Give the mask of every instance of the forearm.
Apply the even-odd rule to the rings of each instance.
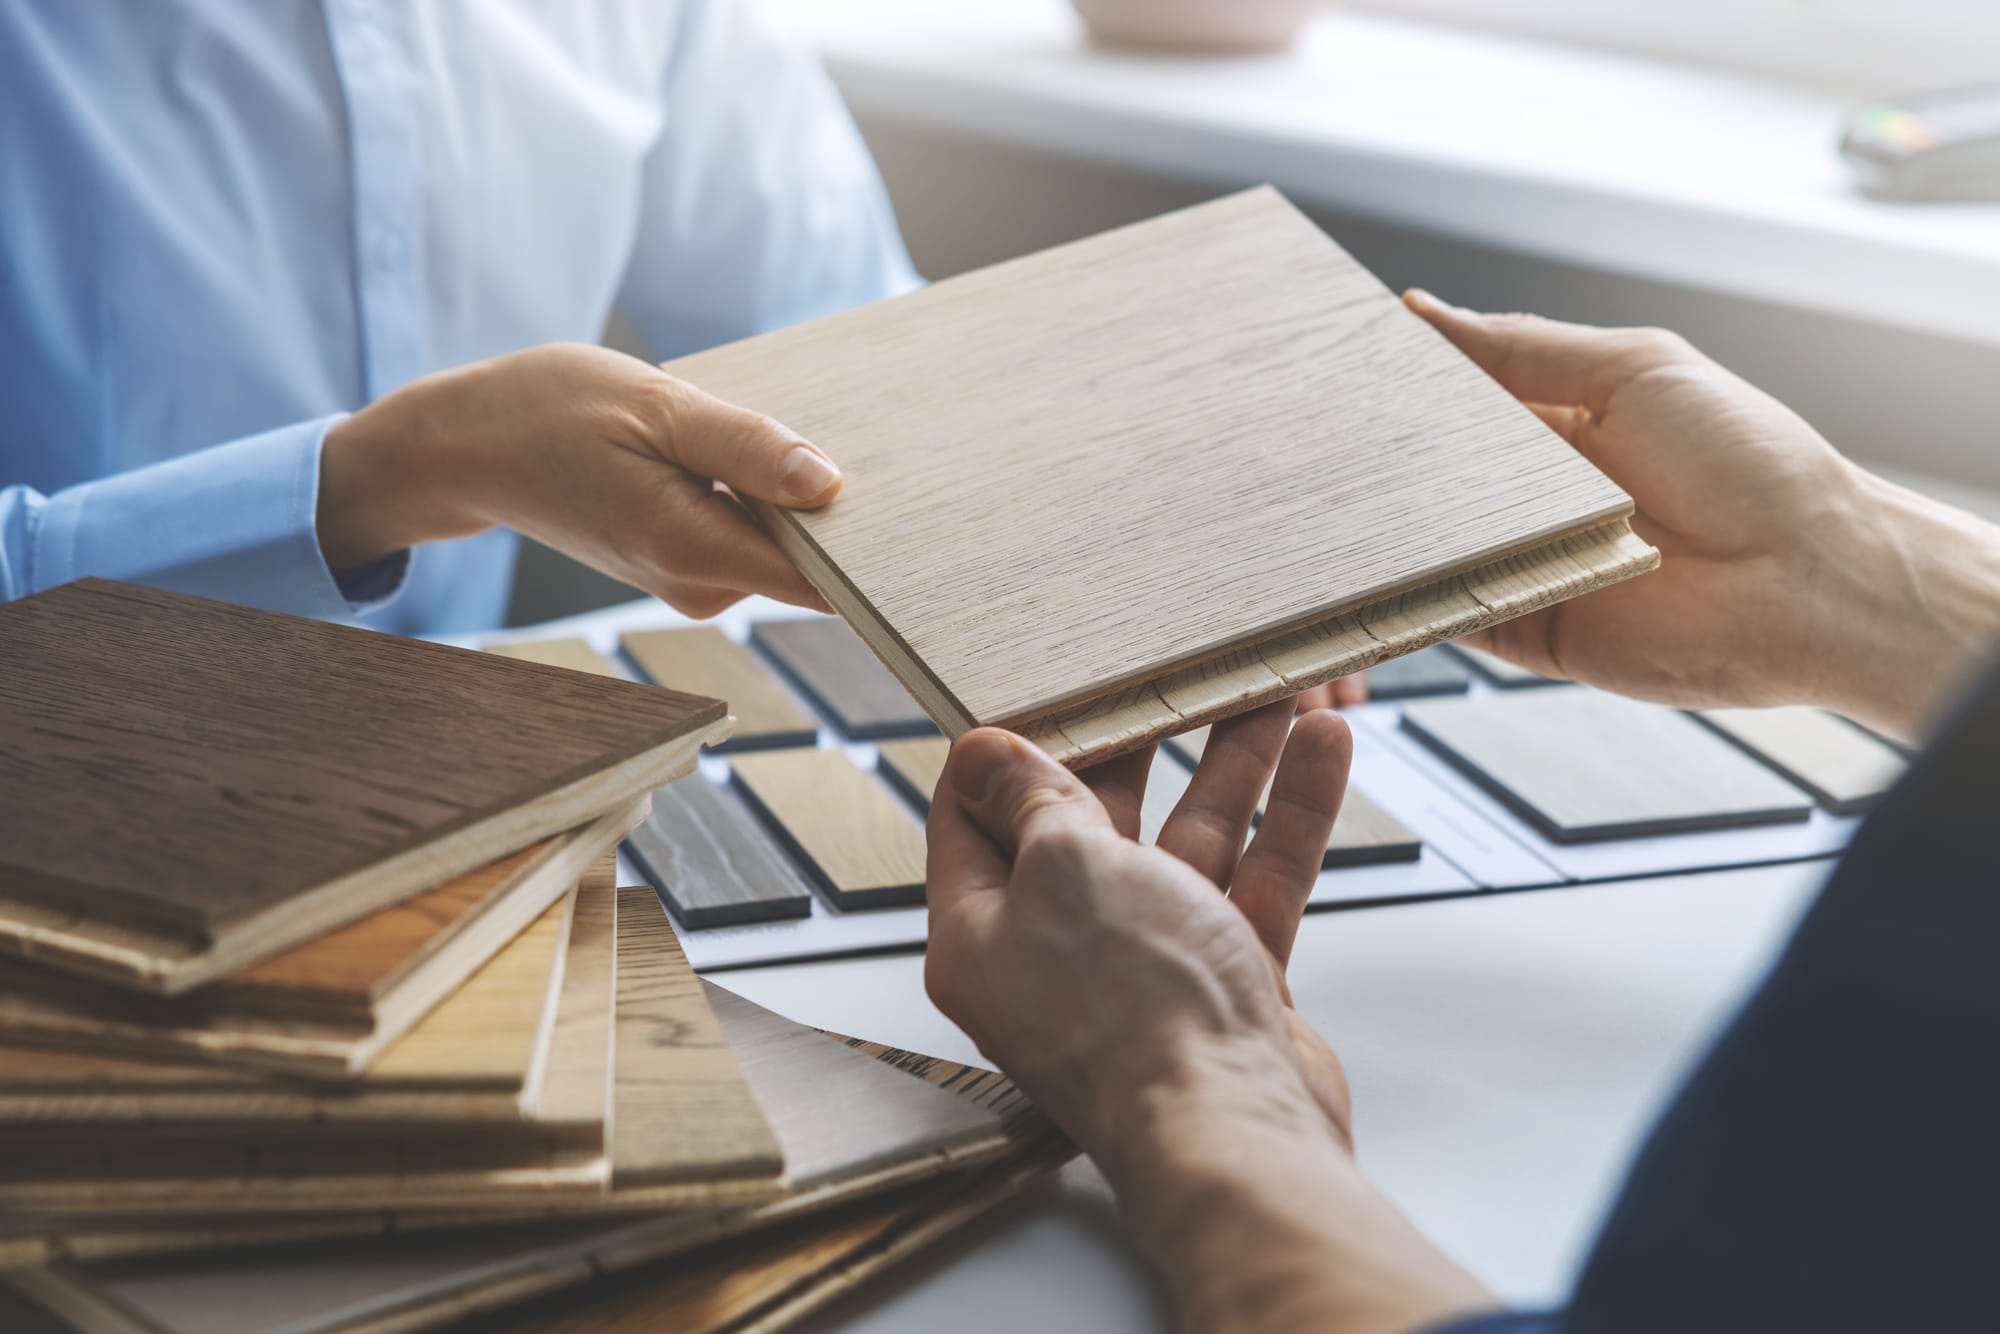
[[[473,375],[477,368],[466,368],[421,379],[375,402],[330,429],[322,450],[316,525],[325,564],[338,575],[359,569],[419,543],[471,535],[490,526],[469,512],[451,465],[443,457],[448,428],[433,405],[447,378]]]

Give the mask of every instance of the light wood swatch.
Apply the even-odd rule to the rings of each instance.
[[[1811,793],[1819,804],[1835,814],[1849,815],[1867,812],[1897,782],[1908,764],[1893,747],[1838,716],[1804,706],[1765,709],[1715,709],[1698,712],[1698,718]]]
[[[705,1177],[780,1177],[784,1155],[709,1004],[701,982],[688,964],[651,886],[619,889],[615,1064],[619,1072],[613,1111],[611,1161],[613,1187]]]
[[[1369,695],[1371,699],[1390,700],[1465,693],[1474,676],[1471,668],[1450,648],[1438,646],[1403,657],[1383,662],[1369,669]]]
[[[1562,687],[1463,699],[1425,701],[1404,706],[1403,727],[1552,840],[1566,841],[1632,837],[1804,820],[1812,807],[1805,794],[1683,713],[1576,687]]]
[[[540,1125],[594,1126],[598,1131],[598,1152],[608,1153],[608,1135],[614,1075],[614,1032],[618,897],[616,887],[579,887],[574,902],[560,988],[550,1029],[545,1070],[533,1104],[533,1121]]]
[[[487,645],[485,651],[524,661],[530,661],[596,675],[622,679],[613,664],[580,637],[541,641],[525,641]]]
[[[813,749],[745,756],[733,761],[734,782],[807,869],[822,892],[837,906],[847,909],[923,903],[926,851],[923,829],[884,787],[839,751]]]
[[[0,606],[0,948],[121,984],[176,994],[248,966],[595,817],[689,770],[699,739],[725,725],[722,703],[447,646],[89,578]]]
[[[651,815],[628,837],[628,849],[679,922],[694,929],[809,916],[812,896],[803,875],[739,799],[696,773],[655,793]]]
[[[1263,188],[946,280],[895,299],[679,359],[669,371],[733,401],[756,402],[839,458],[846,483],[833,503],[809,512],[752,504],[778,541],[950,736],[981,722],[1025,728],[1069,763],[1089,762],[1651,567],[1658,555],[1628,532],[1629,498],[1417,317],[1276,192]]]
[[[878,747],[877,771],[922,810],[928,810],[949,756],[951,742],[942,736],[883,742]]]
[[[811,618],[760,622],[752,630],[752,640],[851,738],[869,740],[936,733],[936,725],[854,631],[836,618]]]
[[[1332,868],[1419,860],[1422,854],[1422,839],[1350,783],[1344,795],[1322,864]],[[1178,736],[1170,743],[1190,765],[1200,763],[1210,731],[1206,727]],[[1257,812],[1261,818],[1269,792],[1269,785],[1258,801]]]
[[[758,657],[710,625],[687,628],[629,633],[620,638],[621,648],[651,680],[676,690],[725,698],[737,725],[727,740],[710,745],[719,752],[815,744],[818,723]]]

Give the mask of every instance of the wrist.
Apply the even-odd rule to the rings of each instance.
[[[474,534],[488,527],[457,493],[458,473],[444,457],[448,435],[441,427],[438,393],[439,375],[413,382],[330,427],[322,446],[316,525],[323,556],[336,576],[359,569],[419,543]]]

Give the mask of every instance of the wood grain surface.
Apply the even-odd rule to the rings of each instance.
[[[921,809],[928,810],[950,752],[951,742],[941,736],[884,742],[878,746],[877,772]]]
[[[655,793],[651,815],[627,837],[627,849],[656,888],[677,921],[692,929],[809,916],[812,898],[803,874],[738,798],[696,773]]]
[[[1424,701],[1404,706],[1403,727],[1550,838],[1562,842],[1632,837],[1805,820],[1812,806],[1806,795],[1684,713],[1577,687],[1560,687],[1460,699]]]
[[[532,1122],[539,1125],[595,1126],[600,1132],[599,1151],[607,1153],[614,1070],[614,1031],[618,898],[615,886],[579,888],[574,901],[560,987],[550,1028],[544,1073],[533,1101]]]
[[[373,632],[92,579],[0,606],[0,946],[120,982],[179,992],[379,910],[596,815],[686,771],[694,739],[723,721],[721,702]]]
[[[1383,662],[1369,669],[1369,695],[1371,699],[1389,700],[1466,693],[1474,674],[1461,656],[1445,646],[1437,646],[1400,658]]]
[[[1717,709],[1698,712],[1695,716],[1811,793],[1819,804],[1835,814],[1852,815],[1869,811],[1903,774],[1908,763],[1894,747],[1838,716],[1808,707],[1799,706],[1764,709]]]
[[[711,747],[719,752],[814,744],[818,723],[758,656],[710,625],[689,628],[628,633],[620,639],[622,650],[651,680],[669,688],[724,698],[737,724],[730,738]]]
[[[1333,868],[1419,860],[1422,852],[1421,838],[1350,783],[1329,839],[1322,865]],[[1175,737],[1170,744],[1190,766],[1200,763],[1210,733],[1207,727]],[[1257,812],[1261,818],[1269,789],[1258,801]]]
[[[912,815],[883,786],[840,751],[812,749],[743,756],[732,762],[734,783],[807,870],[823,893],[837,906],[847,909],[923,903],[926,853],[924,833]]]
[[[779,1177],[784,1167],[783,1153],[709,1004],[700,980],[687,963],[655,893],[649,885],[619,889],[615,1063],[618,1072],[612,1123],[611,1169],[613,1187],[701,1178]]]
[[[851,628],[834,617],[759,622],[752,630],[752,642],[766,652],[790,680],[798,686],[851,738],[869,740],[936,733],[936,727],[922,708]]]
[[[1152,685],[1153,736],[1299,687],[1263,663],[1216,660],[1366,607],[1382,610],[1409,591],[1624,520],[1629,498],[1455,350],[1273,190],[1248,192],[937,283],[902,297],[676,360],[670,371],[729,399],[754,402],[826,447],[844,468],[841,496],[818,511],[753,506],[785,548],[951,735],[976,722],[1025,723],[1055,717],[1083,760],[1137,743],[1069,727],[1064,706],[1111,703],[1122,688]],[[1542,570],[1540,603],[1650,566],[1655,554],[1636,543],[1598,572]],[[1190,718],[1160,683],[1198,666],[1201,703]],[[1369,664],[1336,654],[1310,670],[1341,674]],[[1529,610],[1481,598],[1474,618]]]

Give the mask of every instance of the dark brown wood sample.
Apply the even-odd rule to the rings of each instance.
[[[1442,645],[1378,664],[1368,669],[1369,698],[1388,700],[1466,693],[1475,674],[1462,658]]]
[[[878,748],[877,770],[893,786],[923,810],[928,811],[949,755],[951,742],[941,736],[883,742]]]
[[[1805,794],[1685,714],[1576,686],[1413,703],[1403,710],[1403,728],[1549,838],[1563,842],[1635,837],[1807,820],[1812,806]]]
[[[845,909],[922,904],[924,895],[926,849],[923,832],[910,814],[885,788],[839,751],[812,749],[743,756],[733,761],[734,783],[812,875],[815,883],[834,904]]]
[[[933,734],[937,729],[919,704],[876,657],[859,635],[837,618],[810,618],[761,622],[753,628],[752,639],[849,737],[866,740]]]
[[[809,916],[811,893],[802,873],[778,846],[769,831],[734,796],[696,773],[655,793],[650,816],[628,836],[626,846],[679,922],[694,929]]]
[[[112,980],[169,992],[185,990],[414,895],[607,810],[688,770],[696,742],[724,721],[721,702],[400,637],[100,580],[83,580],[0,607],[0,947]]]
[[[666,687],[724,698],[736,722],[733,734],[710,749],[726,751],[813,745],[817,738],[817,723],[786,687],[756,655],[711,625],[687,628],[629,633],[620,638],[623,651],[652,681]]]

